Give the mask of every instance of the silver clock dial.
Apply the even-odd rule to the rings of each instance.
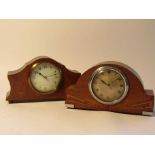
[[[92,76],[89,86],[90,91],[94,98],[98,101],[102,103],[109,104],[115,104],[123,100],[126,95],[128,91],[128,82],[126,76],[119,70],[117,68],[111,67],[105,66],[107,67],[102,67],[96,70]]]
[[[39,92],[45,93],[54,92],[56,91],[60,83],[61,79],[61,72],[59,68],[53,64],[49,63],[41,63],[39,64],[35,64],[32,68],[30,75],[30,81],[33,87],[34,88]]]

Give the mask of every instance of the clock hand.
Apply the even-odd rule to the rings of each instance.
[[[47,77],[42,74],[43,73],[37,72],[35,72],[44,78],[47,79]]]
[[[111,84],[106,83],[104,80],[100,79],[99,80],[109,88],[112,89]]]
[[[51,77],[57,74],[52,74],[54,75],[45,76],[47,77]]]
[[[104,80],[100,79],[99,79],[102,83],[109,87],[110,85],[105,82]]]
[[[117,78],[113,80],[110,84],[111,85],[112,84],[120,78],[121,77],[117,77]]]

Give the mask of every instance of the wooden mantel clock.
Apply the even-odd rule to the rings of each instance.
[[[48,57],[37,57],[24,65],[23,67],[18,70],[8,72],[8,79],[10,83],[11,89],[7,96],[6,101],[7,99],[10,103],[23,102],[44,101],[57,100],[64,100],[66,97],[66,88],[71,85],[75,83],[77,81],[81,74],[79,72],[75,71],[68,70],[65,66],[54,60]]]
[[[145,90],[139,77],[137,73],[132,69],[126,65],[121,63],[115,62],[106,62],[95,66],[86,71],[79,79],[76,84],[72,85],[67,89],[67,93],[66,106],[69,108],[83,109],[92,110],[102,110],[123,113],[132,114],[149,115],[153,115],[154,101],[154,96],[152,90]]]

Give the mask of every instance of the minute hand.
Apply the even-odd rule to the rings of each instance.
[[[117,77],[117,78],[113,80],[110,84],[111,85],[112,84],[120,78],[121,77]]]
[[[45,77],[51,77],[57,75],[55,74],[51,75]]]

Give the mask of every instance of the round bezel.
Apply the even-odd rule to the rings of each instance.
[[[36,63],[32,65],[29,76],[28,80],[30,85],[32,89],[38,93],[43,94],[44,95],[53,93],[57,91],[62,80],[62,73],[61,69],[56,66],[55,64],[48,62],[39,62],[41,63]],[[35,87],[31,80],[31,75],[34,69],[39,65],[44,64],[44,63],[51,64],[57,68],[60,74],[60,80],[58,85],[56,89],[55,90],[51,90],[46,92],[41,91],[35,88]]]
[[[101,103],[109,105],[116,104],[122,101],[126,96],[128,92],[129,86],[128,80],[124,73],[119,69],[115,67],[109,66],[103,66],[101,67],[100,67],[94,71],[92,75],[88,84],[89,90],[94,99]],[[98,75],[104,72],[106,70],[112,70],[116,72],[121,76],[124,81],[125,85],[125,89],[123,95],[118,99],[111,101],[104,101],[102,100],[98,97],[97,97],[93,91],[92,87],[93,81],[97,75]]]

